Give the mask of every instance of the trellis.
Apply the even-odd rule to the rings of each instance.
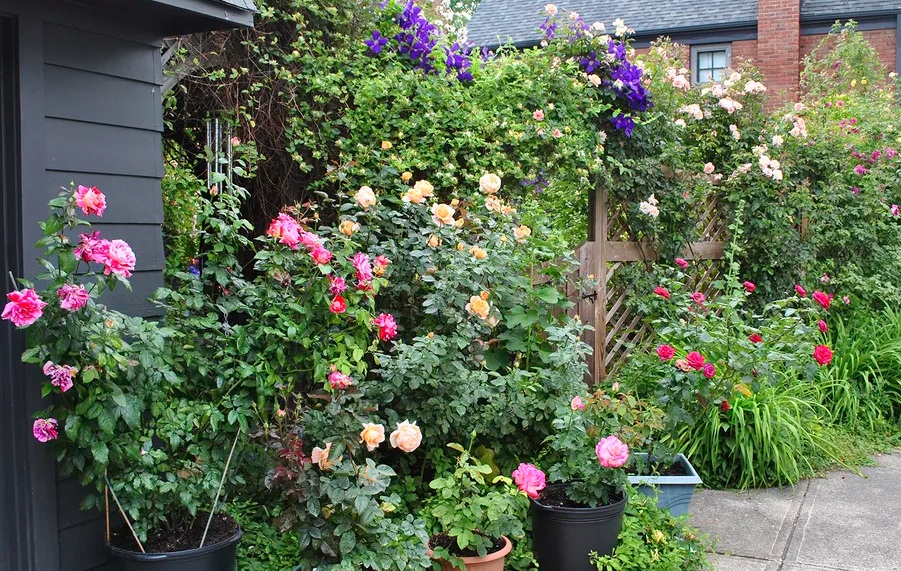
[[[624,363],[631,347],[640,347],[650,341],[651,332],[640,316],[629,308],[626,302],[631,292],[614,282],[615,273],[628,264],[653,262],[660,256],[650,243],[634,239],[635,235],[629,227],[627,209],[623,203],[609,201],[609,196],[605,188],[591,192],[589,199],[589,240],[576,248],[575,254],[580,263],[578,273],[581,278],[594,277],[598,283],[597,290],[587,295],[574,289],[566,293],[576,304],[571,313],[593,327],[594,331],[586,331],[584,340],[593,347],[593,355],[589,364],[591,379],[594,383],[602,381]],[[683,259],[696,261],[692,286],[708,294],[712,283],[721,275],[725,240],[728,224],[718,205],[717,197],[713,196],[699,206],[696,229],[699,240],[687,245],[682,254]]]

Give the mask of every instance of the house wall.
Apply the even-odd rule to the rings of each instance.
[[[897,45],[898,34],[896,29],[866,30],[861,32],[870,44],[876,49],[880,63],[890,71],[901,71],[896,69]],[[807,57],[826,36],[825,34],[803,35],[801,41],[801,57]]]

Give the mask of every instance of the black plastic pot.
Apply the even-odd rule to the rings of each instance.
[[[589,552],[595,552],[601,555],[611,554],[618,543],[618,536],[622,528],[622,517],[628,500],[625,491],[621,500],[609,505],[592,508],[557,507],[544,505],[536,500],[532,500],[531,507],[533,526],[533,550],[538,561],[541,571],[596,571],[596,567],[590,563]]]
[[[233,536],[221,542],[201,548],[176,552],[158,553],[143,553],[130,551],[107,545],[107,549],[110,555],[109,568],[116,571],[236,571],[236,556],[237,544],[244,533],[239,528]]]

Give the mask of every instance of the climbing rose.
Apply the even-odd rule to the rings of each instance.
[[[831,302],[831,300],[829,296],[823,292],[819,291],[815,291],[812,295],[812,299],[821,305],[823,308],[828,310]]]
[[[83,261],[88,262],[103,263],[105,250],[108,243],[106,240],[101,239],[99,231],[95,231],[90,234],[80,234],[81,242],[74,250],[73,253],[75,257]]]
[[[512,476],[514,481],[519,489],[532,499],[537,499],[541,490],[546,487],[546,476],[542,471],[532,464],[521,463],[517,469],[513,471]]]
[[[354,197],[359,206],[366,209],[375,204],[376,202],[376,197],[372,189],[368,186],[362,186],[357,192]]]
[[[585,406],[580,396],[576,394],[571,401],[571,409],[574,411],[580,410],[584,410]]]
[[[68,391],[73,385],[73,376],[78,372],[77,368],[66,365],[57,365],[48,360],[43,367],[43,373],[51,378],[51,384],[60,388],[62,393]]]
[[[661,286],[658,286],[653,290],[655,294],[662,297],[666,299],[670,299],[671,296],[669,291],[665,288]]]
[[[534,119],[539,122],[544,120],[545,116],[543,110],[539,109],[538,109],[533,112],[533,119]]]
[[[710,379],[714,377],[716,373],[716,366],[711,363],[706,363],[703,367],[703,373],[704,377]]]
[[[77,206],[87,215],[96,215],[101,218],[106,207],[105,196],[97,187],[85,187],[80,184],[74,196]]]
[[[114,273],[127,278],[131,276],[136,262],[134,253],[128,244],[122,240],[111,240],[105,253],[105,257],[103,262],[105,266],[104,271],[105,276]]]
[[[66,284],[57,290],[57,296],[60,300],[60,307],[65,310],[72,312],[79,310],[86,304],[90,297],[86,289],[80,285]]]
[[[829,347],[825,345],[818,345],[815,349],[813,355],[814,359],[822,366],[829,364],[832,361],[833,353]]]
[[[706,297],[703,293],[699,292],[693,292],[690,296],[693,302],[700,306],[701,306],[706,299]]]
[[[748,281],[742,282],[744,287],[749,293],[753,293],[756,289],[756,285],[752,282]]]
[[[347,308],[346,301],[341,295],[336,295],[332,300],[330,304],[330,312],[337,314],[341,314],[345,312]]]
[[[667,344],[664,344],[657,347],[657,353],[660,359],[664,361],[667,361],[673,358],[675,354],[675,351],[673,347]]]
[[[800,285],[796,284],[795,286],[795,290],[797,294],[801,297],[806,297],[807,295],[806,290]]]
[[[342,373],[336,369],[329,374],[328,379],[332,388],[336,390],[343,390],[348,388],[351,384],[351,378],[347,375]]]
[[[480,296],[471,296],[469,303],[466,304],[465,309],[470,313],[484,320],[488,318],[491,308],[489,302]]]
[[[33,289],[23,289],[25,290],[9,292],[7,295],[9,301],[5,306],[2,313],[2,319],[8,320],[18,327],[25,327],[31,325],[42,316],[43,309],[47,304],[41,300]]]
[[[686,360],[689,366],[696,370],[701,370],[705,363],[705,359],[699,352],[693,351],[686,356]]]
[[[352,264],[356,271],[356,275],[357,279],[360,284],[367,284],[371,282],[373,278],[373,274],[369,256],[361,252],[359,252],[352,257]]]
[[[599,441],[596,447],[596,454],[601,465],[607,468],[620,468],[627,462],[629,455],[629,450],[627,445],[621,441],[616,436],[612,435]]]
[[[310,251],[310,255],[314,261],[318,265],[326,265],[331,261],[333,256],[331,252],[325,248],[318,245],[313,247]]]
[[[823,320],[822,319],[818,321],[818,326],[820,330],[822,333],[826,333],[828,331],[828,327],[827,323]]]
[[[446,225],[453,226],[455,222],[453,217],[455,213],[455,209],[447,204],[434,204],[431,209],[433,222],[439,226]]]
[[[38,419],[34,421],[33,428],[33,436],[39,441],[43,443],[57,439],[58,435],[57,426],[58,428],[58,421],[52,417],[48,419]]]
[[[688,264],[688,263],[685,259],[681,258],[675,258],[675,262],[680,268],[685,269],[687,268]]]
[[[387,341],[395,337],[397,333],[397,325],[392,315],[385,313],[381,313],[378,317],[373,320],[373,324],[377,326],[379,330],[378,335],[380,340]]]
[[[379,255],[374,259],[373,266],[373,271],[375,276],[381,276],[385,274],[387,267],[391,262],[387,257],[383,255]]]
[[[344,278],[336,276],[329,275],[329,284],[330,282],[329,292],[332,296],[336,296],[342,293],[346,290],[346,283]]]
[[[297,249],[300,239],[301,230],[299,225],[295,219],[286,213],[280,213],[277,218],[272,220],[266,234],[272,237],[278,239],[279,242],[293,249]]]
[[[707,162],[704,166],[703,170],[705,174],[711,174],[715,171],[715,167],[713,163]]]
[[[763,342],[763,339],[761,335],[757,333],[755,333],[749,336],[749,340],[753,343],[759,343]]]
[[[674,366],[678,369],[684,372],[687,372],[691,370],[691,367],[685,359],[679,359],[675,361]]]
[[[383,425],[371,423],[364,423],[362,432],[360,434],[360,441],[366,444],[367,448],[370,452],[376,449],[385,439],[385,429]]]
[[[320,470],[326,471],[333,467],[334,463],[328,460],[328,458],[332,444],[331,441],[325,445],[325,449],[315,446],[311,454],[311,461],[319,466]],[[337,461],[340,462],[341,458],[339,457]]]
[[[498,191],[501,186],[501,180],[499,176],[493,173],[485,173],[479,180],[480,190],[485,193],[491,195]]]
[[[396,424],[396,430],[390,434],[389,441],[392,447],[397,448],[405,452],[410,453],[414,451],[421,445],[422,435],[420,428],[415,423],[411,423],[407,420]]]

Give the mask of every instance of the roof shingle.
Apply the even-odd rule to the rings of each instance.
[[[868,13],[889,12],[896,12],[901,11],[901,0],[803,0],[801,8],[802,19],[808,19],[812,17],[846,15],[862,16]]]

